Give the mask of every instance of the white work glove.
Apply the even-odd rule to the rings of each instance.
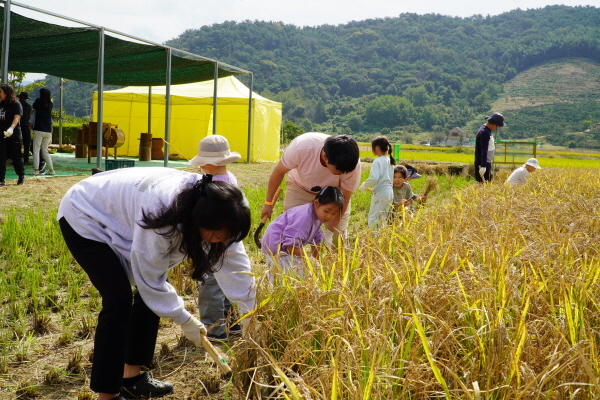
[[[8,137],[12,136],[14,129],[15,128],[11,126],[5,131],[4,132],[4,136],[5,138]]]
[[[196,344],[196,346],[200,347],[202,346],[201,339],[201,334],[206,335],[207,333],[206,327],[203,323],[193,316],[191,316],[188,321],[181,325],[181,327],[187,339],[188,339]]]
[[[480,167],[479,169],[479,173],[481,177],[483,177],[486,171],[486,167]]]
[[[367,190],[366,181],[362,183],[359,187],[359,189],[363,191]]]

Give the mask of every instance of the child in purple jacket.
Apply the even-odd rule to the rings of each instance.
[[[324,236],[321,227],[340,213],[344,203],[344,198],[340,189],[330,186],[323,188],[316,186],[311,189],[312,192],[318,192],[313,202],[291,208],[282,214],[269,224],[262,240],[261,251],[267,255],[267,266],[273,266],[276,262],[284,273],[291,269],[298,269],[304,256],[303,246],[312,245],[311,257],[318,257],[319,246],[323,240]]]

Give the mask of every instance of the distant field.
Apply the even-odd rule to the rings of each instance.
[[[473,163],[474,159],[472,154],[451,153],[432,152],[403,151],[401,154],[401,159],[410,160],[435,161],[449,162],[464,163],[468,164]],[[588,169],[600,169],[600,160],[596,159],[582,159],[564,158],[538,157],[541,166],[548,168],[565,168]]]
[[[473,163],[474,159],[473,153],[475,149],[468,147],[459,149],[450,147],[435,147],[415,145],[407,145],[401,145],[400,159],[407,160],[432,161],[462,163],[468,164]],[[551,168],[600,169],[600,153],[584,152],[550,151],[538,150],[537,157],[542,167]],[[510,161],[514,160],[516,164],[524,163],[531,155],[530,151],[522,149],[510,152],[517,157],[511,158],[509,157]],[[361,157],[373,157],[368,143],[359,143]],[[499,151],[496,156],[497,161],[502,157]],[[517,156],[517,152],[522,155]]]
[[[586,58],[563,58],[543,63],[520,73],[514,78],[505,84],[503,95],[493,103],[492,109],[499,112],[505,112],[511,110],[516,110],[526,107],[534,107],[551,104],[579,102],[589,100],[596,100],[600,91],[600,64]]]

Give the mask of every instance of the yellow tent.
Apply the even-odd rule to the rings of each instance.
[[[171,86],[171,114],[170,145],[169,154],[181,152],[188,160],[197,154],[198,142],[204,137],[213,133],[213,97],[214,89],[213,80],[195,83]],[[116,90],[104,92],[103,121],[115,124],[125,133],[125,143],[118,150],[119,155],[130,156],[138,156],[140,133],[148,131],[148,87],[132,86]],[[232,151],[238,151],[242,156],[242,160],[247,160],[248,116],[248,101],[249,89],[234,76],[218,79],[217,92],[217,134],[227,137]],[[253,93],[253,113],[251,139],[251,161],[277,161],[279,157],[280,132],[282,113],[282,104]],[[151,131],[153,138],[164,138],[165,126],[165,86],[153,86],[152,92]],[[93,98],[94,115],[97,115],[97,91]]]

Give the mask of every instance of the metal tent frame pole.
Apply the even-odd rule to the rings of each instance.
[[[63,144],[63,101],[64,79],[60,77],[59,96],[59,145],[62,146]]]
[[[215,61],[214,68],[214,79],[213,102],[213,125],[212,134],[215,135],[217,134],[216,129],[217,131],[217,118],[218,86],[218,77],[219,63]]]
[[[148,134],[151,134],[151,128],[152,108],[152,86],[149,86],[148,97]]]
[[[2,84],[8,84],[8,62],[9,58],[10,38],[10,10],[11,0],[5,0],[4,11],[4,18],[3,35],[2,44],[1,61],[0,63]]]
[[[102,144],[103,134],[102,130],[103,116],[103,94],[104,72],[104,44],[105,34],[104,29],[102,26],[99,30],[99,45],[98,68],[98,99],[97,122],[96,167],[101,169],[102,153]],[[108,155],[108,148],[107,153]]]
[[[166,83],[166,88],[165,119],[165,132],[164,155],[164,167],[168,167],[168,158],[170,137],[170,133],[171,97],[170,93],[171,85],[171,58],[172,52],[170,47],[167,50]]]
[[[251,163],[251,148],[252,130],[253,108],[253,75],[251,72],[249,75],[250,80],[249,81],[249,93],[248,116],[248,127],[247,148],[247,163]]]

